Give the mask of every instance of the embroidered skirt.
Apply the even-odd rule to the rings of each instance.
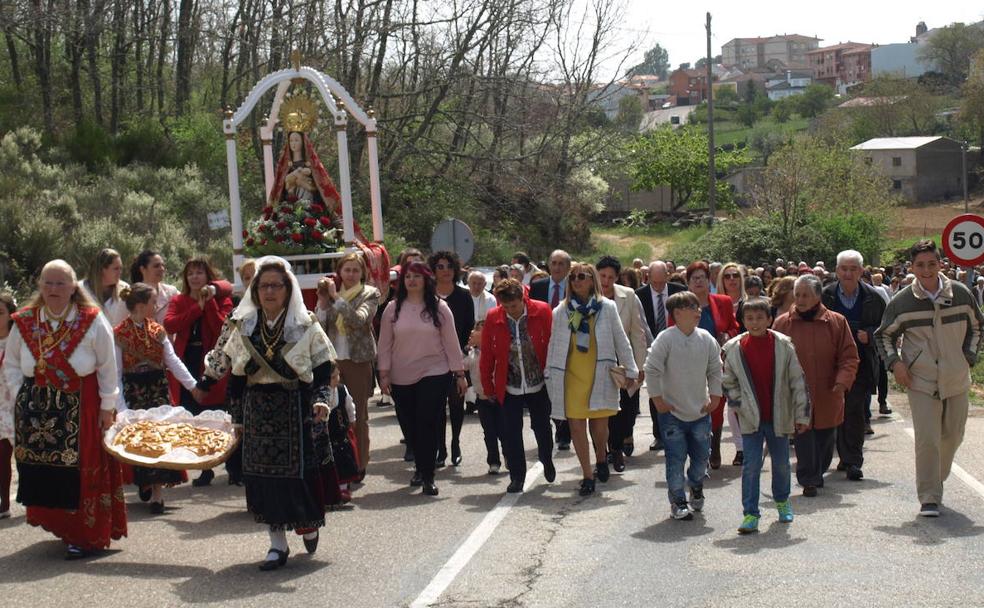
[[[169,388],[165,372],[161,370],[150,370],[123,374],[123,387],[124,397],[129,408],[135,410],[142,410],[170,404]],[[140,486],[149,486],[157,484],[172,486],[180,484],[187,481],[187,476],[185,472],[181,471],[132,466],[133,484]]]
[[[15,411],[16,455],[19,479],[17,501],[26,506],[26,517],[28,524],[41,527],[68,543],[87,549],[107,548],[111,541],[127,535],[126,509],[122,487],[121,466],[102,448],[102,433],[99,425],[100,401],[97,377],[93,374],[82,379],[82,388],[78,393],[63,392],[53,388],[37,386],[33,378],[26,378],[16,399]]]
[[[281,529],[309,529],[323,526],[326,502],[324,481],[321,471],[326,461],[330,462],[330,444],[324,434],[316,439],[313,429],[313,414],[309,396],[303,388],[288,389],[278,384],[258,384],[246,387],[243,400],[243,425],[242,464],[247,506],[257,522]]]

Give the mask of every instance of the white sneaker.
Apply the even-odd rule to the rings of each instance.
[[[499,475],[501,466],[497,464],[491,464],[493,465],[489,465],[488,474],[489,475]]]
[[[919,512],[919,516],[926,517],[940,517],[940,511],[938,505],[935,503],[923,503]]]
[[[671,517],[676,520],[689,520],[693,519],[693,514],[688,506],[686,500],[681,499],[679,502],[671,504]]]

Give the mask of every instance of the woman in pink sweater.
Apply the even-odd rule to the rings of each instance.
[[[416,470],[410,486],[423,486],[423,493],[433,496],[438,494],[434,474],[443,405],[452,384],[450,374],[454,374],[456,388],[462,396],[467,388],[462,355],[451,310],[437,295],[434,276],[427,264],[415,262],[402,269],[395,299],[386,306],[381,319],[378,358],[378,369],[382,393],[393,395],[400,425],[408,444],[415,454]]]

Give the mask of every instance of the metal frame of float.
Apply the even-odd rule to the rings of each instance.
[[[349,115],[365,127],[369,165],[370,194],[373,240],[379,243],[383,241],[383,230],[378,157],[377,124],[372,108],[365,112],[335,79],[311,67],[301,66],[299,54],[295,51],[291,56],[293,67],[269,74],[257,83],[236,111],[227,108],[223,122],[223,130],[225,135],[233,249],[233,269],[238,268],[245,258],[243,247],[243,223],[241,207],[237,150],[237,128],[246,120],[262,97],[271,89],[277,87],[271,110],[260,130],[263,158],[265,192],[268,199],[274,182],[273,132],[279,121],[279,111],[285,95],[292,84],[311,83],[318,92],[332,117],[336,133],[338,153],[338,182],[342,208],[343,240],[347,245],[343,251],[325,254],[285,256],[291,263],[299,266],[297,276],[302,288],[309,289],[316,287],[317,282],[334,260],[352,252],[361,252],[356,243],[353,212],[347,130]],[[238,274],[234,272],[237,289],[242,288]]]

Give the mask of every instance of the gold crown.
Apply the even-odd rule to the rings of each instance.
[[[297,94],[284,101],[280,110],[280,121],[284,129],[288,132],[309,132],[318,120],[318,110],[316,102],[306,95],[302,94]]]

